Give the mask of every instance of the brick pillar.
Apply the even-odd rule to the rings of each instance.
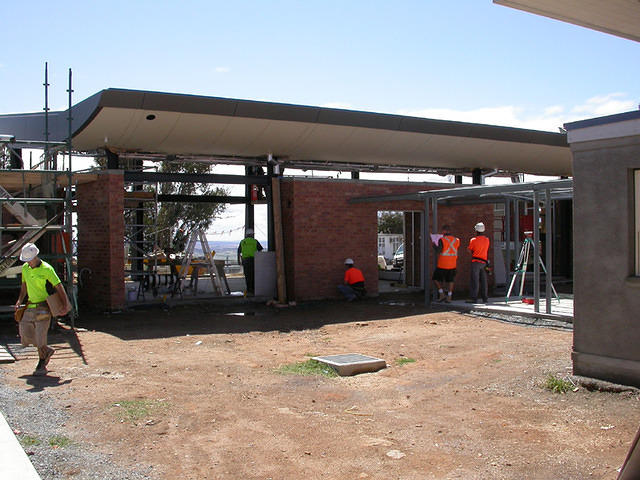
[[[78,237],[78,272],[82,274],[83,285],[79,289],[79,302],[82,307],[101,310],[112,310],[121,309],[125,302],[124,267],[124,219],[123,215],[124,203],[124,179],[122,170],[109,170],[99,173],[96,181],[78,185],[77,193]],[[82,273],[85,268],[90,270],[90,274]]]

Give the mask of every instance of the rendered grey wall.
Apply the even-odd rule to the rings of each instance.
[[[640,386],[640,278],[635,277],[634,239],[635,235],[633,169],[640,169],[640,136],[572,144],[574,183],[574,331],[573,364],[575,374],[631,385]]]

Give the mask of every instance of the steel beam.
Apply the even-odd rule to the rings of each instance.
[[[236,204],[245,204],[247,200],[245,196],[235,196],[213,195],[191,195],[169,194],[158,194],[158,202],[192,203],[213,203]]]
[[[240,184],[249,185],[268,185],[270,180],[268,176],[263,175],[259,176],[255,175],[231,175],[209,174],[196,174],[178,173],[146,172],[124,171],[124,182],[148,182],[153,183],[157,182],[194,183]]]

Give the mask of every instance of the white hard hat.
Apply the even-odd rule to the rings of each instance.
[[[481,233],[485,231],[485,227],[484,223],[480,222],[474,226],[475,231],[479,232]]]
[[[31,243],[26,243],[21,251],[20,258],[21,261],[28,262],[34,259],[38,254],[39,250],[35,244]]]
[[[249,235],[254,234],[254,230],[251,228],[247,228],[246,231],[246,235]]]
[[[353,259],[349,258],[347,258],[346,260],[345,258],[344,264],[347,265],[353,265],[354,263]]]

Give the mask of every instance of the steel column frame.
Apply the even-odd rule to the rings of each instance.
[[[72,182],[73,178],[72,161],[72,124],[73,118],[72,113],[72,95],[74,91],[72,87],[72,71],[69,67],[68,76],[68,115],[67,119],[68,123],[68,132],[67,145],[69,158],[68,162],[65,210],[65,229],[69,237],[70,243],[72,245],[73,232],[72,217],[73,204],[72,193]],[[67,253],[66,269],[67,271],[67,293],[71,299],[72,305],[72,310],[70,314],[72,328],[75,328],[75,320],[78,311],[77,298],[74,291],[73,274],[73,262],[71,261],[72,251]],[[63,237],[62,244],[66,243]]]
[[[267,244],[268,251],[275,251],[275,231],[273,207],[273,187],[271,181],[266,188],[267,200],[267,225],[268,233],[267,231],[268,240],[267,238],[268,246]],[[273,161],[267,161],[267,176],[270,180],[275,176],[275,171]],[[273,160],[270,154],[269,156],[269,160]]]
[[[511,248],[510,250],[511,242],[511,205],[512,203],[510,199],[506,199],[504,203],[505,213],[504,234],[503,239],[505,247],[506,279],[507,284],[510,278],[511,270],[510,266],[511,264]]]
[[[432,223],[433,225],[431,231],[436,234],[439,233],[438,226],[438,199],[433,197],[432,206],[432,216],[433,218]],[[424,237],[424,255],[430,255],[432,248],[432,243],[431,239],[430,234]],[[431,275],[429,270],[424,277],[424,283],[429,282],[431,285]],[[431,269],[434,270],[437,260],[434,255],[434,267]]]
[[[430,270],[430,266],[429,255],[427,251],[426,244],[427,246],[426,240],[429,235],[430,231],[429,227],[430,221],[429,207],[430,201],[429,197],[425,197],[424,202],[424,207],[423,236],[425,240],[425,245],[423,259],[423,269],[424,287],[425,305],[429,307],[431,304],[431,282],[426,279],[427,275]]]
[[[539,314],[540,308],[540,257],[539,253],[540,235],[539,225],[540,221],[539,211],[540,199],[539,191],[534,191],[533,212],[534,257],[533,255],[534,269],[534,311]]]
[[[520,200],[515,200],[514,203],[514,255],[518,255],[518,251],[519,253],[521,248],[520,241]]]
[[[552,267],[553,263],[552,259],[553,225],[552,218],[553,206],[553,202],[550,189],[546,189],[545,194],[546,199],[545,206],[545,228],[546,232],[545,237],[545,264],[546,270],[545,281],[546,313],[551,314],[552,292]]]
[[[246,230],[249,228],[254,229],[254,224],[255,212],[253,204],[251,202],[251,188],[253,184],[249,183],[245,183],[245,196],[246,200],[245,205],[245,237],[246,235]],[[246,165],[245,170],[245,177],[249,178],[252,167]]]

